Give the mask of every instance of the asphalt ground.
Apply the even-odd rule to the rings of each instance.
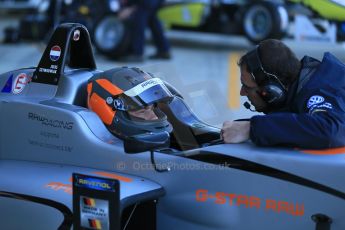
[[[195,32],[168,31],[167,35],[171,43],[172,49],[172,59],[168,61],[160,61],[146,60],[141,63],[127,63],[111,60],[95,52],[96,61],[98,69],[105,70],[121,66],[133,66],[140,67],[167,81],[177,88],[184,97],[186,101],[199,118],[213,125],[220,126],[223,121],[249,117],[254,114],[246,109],[241,105],[247,100],[239,96],[240,84],[237,63],[240,56],[253,47],[246,39],[240,36],[219,35]],[[18,68],[36,66],[38,63],[45,47],[42,43],[24,42],[17,44],[0,44],[0,74]],[[333,44],[318,42],[307,42],[299,43],[289,39],[284,41],[288,46],[294,50],[299,58],[308,55],[321,59],[324,52],[328,51],[332,53],[341,60],[345,62],[345,45],[341,43]],[[15,22],[7,20],[0,20],[0,32],[6,26],[11,25],[16,26]],[[145,51],[145,56],[155,52],[154,47],[148,42]],[[1,41],[4,35],[0,33]]]

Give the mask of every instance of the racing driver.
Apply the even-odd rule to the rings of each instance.
[[[121,67],[112,69],[98,74],[90,79],[89,79],[87,87],[88,98],[87,99],[88,107],[98,115],[109,130],[118,137],[123,139],[130,136],[148,133],[163,132],[165,131],[169,133],[172,131],[172,126],[168,121],[166,115],[157,107],[157,103],[168,103],[172,100],[173,96],[161,80],[138,68]]]

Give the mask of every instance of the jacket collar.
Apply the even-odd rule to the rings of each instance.
[[[301,65],[302,65],[300,73],[298,78],[290,85],[288,90],[287,93],[287,99],[284,106],[281,108],[273,110],[269,112],[284,112],[293,111],[293,102],[294,100],[301,91],[316,70],[320,63],[320,61],[312,57],[308,56],[304,56],[301,60]]]

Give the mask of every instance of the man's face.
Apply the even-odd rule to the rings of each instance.
[[[251,74],[247,70],[246,66],[242,65],[240,68],[241,74],[241,80],[242,86],[240,91],[240,95],[243,96],[247,96],[248,99],[253,106],[254,106],[256,111],[260,112],[264,112],[266,109],[268,105],[262,98],[259,93],[260,92],[260,88],[254,80]]]
[[[142,109],[130,111],[128,111],[129,114],[134,117],[146,120],[157,120],[158,118],[154,111],[152,110],[154,109],[153,104]]]

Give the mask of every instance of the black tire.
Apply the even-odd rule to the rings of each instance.
[[[281,4],[269,1],[258,1],[249,4],[245,6],[246,8],[243,14],[242,22],[243,32],[245,35],[251,42],[256,43],[269,38],[281,39],[285,34],[287,29],[288,23],[288,15],[285,7]]]
[[[92,33],[93,40],[95,47],[100,53],[105,55],[111,58],[118,58],[124,55],[128,50],[131,38],[129,28],[129,22],[119,20],[115,15],[107,15],[102,18],[96,23]]]

